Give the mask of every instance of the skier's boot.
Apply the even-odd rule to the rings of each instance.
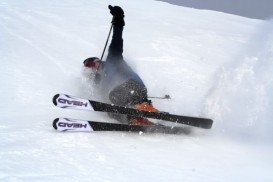
[[[152,112],[157,112],[159,111],[155,108],[153,106],[150,102],[143,102],[143,103],[135,105],[134,108],[136,109]],[[145,118],[137,117],[136,118],[132,118],[131,122],[130,123],[130,124],[135,125],[154,125],[154,123]]]
[[[135,105],[134,107],[135,109],[147,111],[152,112],[158,112],[158,110],[149,102],[143,102],[143,103]]]

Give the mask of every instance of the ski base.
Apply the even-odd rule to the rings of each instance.
[[[152,133],[156,133],[177,134],[188,134],[190,133],[190,129],[185,127],[172,127],[160,125],[134,125],[124,124],[112,123],[108,123],[93,121],[80,120],[76,119],[64,118],[56,118],[53,122],[53,126],[56,130],[64,132],[84,132],[105,131],[118,131],[135,132]]]

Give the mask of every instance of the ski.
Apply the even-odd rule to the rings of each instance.
[[[133,132],[154,133],[176,134],[180,134],[182,133],[187,134],[191,131],[186,128],[180,127],[172,127],[160,125],[135,125],[123,124],[111,123],[92,121],[74,119],[66,118],[56,118],[53,122],[53,126],[56,130],[64,132],[83,132],[104,131],[120,131]]]
[[[213,120],[205,118],[192,117],[186,116],[182,116],[178,115],[170,114],[166,112],[152,112],[125,107],[99,102],[93,100],[89,100],[80,98],[77,97],[64,94],[56,94],[53,98],[53,102],[55,106],[62,108],[67,108],[83,110],[92,111],[110,112],[114,113],[130,115],[139,117],[150,118],[169,121],[172,122],[188,125],[192,126],[206,129],[210,129],[212,126]]]

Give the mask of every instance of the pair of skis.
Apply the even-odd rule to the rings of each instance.
[[[94,111],[108,112],[120,114],[130,115],[138,117],[158,119],[182,124],[201,128],[206,129],[210,129],[212,125],[213,121],[210,119],[193,117],[183,116],[171,114],[164,112],[152,112],[114,105],[80,98],[64,94],[56,94],[53,98],[53,102],[55,106],[62,108],[68,108],[81,110]],[[108,123],[92,121],[81,120],[65,118],[56,118],[53,123],[53,126],[56,130],[61,131],[118,131],[144,132],[150,132],[173,133],[184,133],[186,130],[181,127],[172,127],[161,125],[148,125],[150,126],[138,125],[121,124],[113,123]]]

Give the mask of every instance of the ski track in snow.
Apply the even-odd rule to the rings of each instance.
[[[38,2],[33,0],[22,2],[14,0],[3,0],[0,4],[0,11],[1,73],[0,140],[0,181],[216,181],[272,181],[273,162],[272,151],[272,116],[273,98],[272,91],[273,53],[272,20],[266,21],[254,20],[226,14],[204,10],[198,10],[176,6],[161,2],[143,0],[126,2],[102,0],[98,1],[75,0]],[[118,4],[125,9],[126,26],[124,32],[124,57],[143,79],[147,86],[151,96],[170,94],[172,99],[168,101],[155,100],[154,105],[160,109],[176,114],[209,117],[215,120],[212,130],[194,129],[190,135],[174,135],[102,132],[86,133],[59,133],[53,130],[51,123],[56,117],[66,117],[113,122],[105,113],[94,113],[59,109],[54,107],[51,100],[54,94],[61,93],[100,100],[89,79],[84,77],[85,71],[81,66],[84,59],[91,56],[100,56],[110,26],[111,18],[107,9],[108,4]]]

